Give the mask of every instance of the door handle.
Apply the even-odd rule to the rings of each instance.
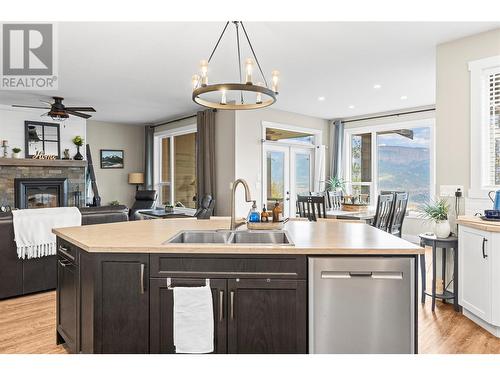
[[[233,320],[234,318],[234,291],[231,291],[230,294],[230,319]]]
[[[144,273],[145,268],[145,264],[141,263],[140,266],[140,293],[143,294],[145,293]]]
[[[222,322],[223,320],[224,315],[223,314],[223,310],[224,302],[223,304],[224,298],[224,291],[222,290],[220,291],[219,292],[219,321]]]
[[[485,251],[485,247],[486,243],[488,240],[489,239],[483,238],[482,247],[482,253],[483,259],[486,259],[488,256]]]
[[[71,263],[67,261],[59,260],[58,259],[58,263],[63,267],[65,267],[71,265]]]

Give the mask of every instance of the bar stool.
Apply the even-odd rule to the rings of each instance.
[[[422,282],[421,303],[425,303],[425,296],[427,295],[432,297],[432,311],[435,311],[435,302],[436,298],[443,300],[445,302],[450,299],[454,299],[454,307],[455,311],[459,312],[458,297],[458,238],[455,236],[450,236],[446,238],[438,238],[433,235],[420,234],[420,247],[428,246],[432,247],[432,293],[426,293],[426,277],[425,254],[420,255],[420,261]],[[453,249],[454,260],[453,283],[453,292],[448,291],[446,288],[446,254],[449,249],[450,253]],[[443,289],[443,293],[436,293],[436,266],[437,248],[442,248],[442,267]]]

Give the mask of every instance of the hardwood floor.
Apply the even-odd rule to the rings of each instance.
[[[67,353],[62,345],[57,346],[55,342],[55,291],[0,301],[0,353],[51,354],[62,354]],[[444,304],[437,302],[435,314],[430,311],[430,298],[425,306],[419,305],[419,352],[430,354],[471,353],[479,354],[486,353],[493,353],[500,354],[500,339],[495,337],[459,313],[454,312],[452,304]]]
[[[62,345],[56,345],[55,331],[56,317],[55,301],[56,295],[55,291],[52,291],[0,301],[0,353],[49,354],[62,354],[67,353]]]

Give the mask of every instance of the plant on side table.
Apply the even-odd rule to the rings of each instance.
[[[80,147],[83,146],[84,140],[81,136],[75,136],[72,140],[73,144],[77,146],[77,152],[74,157],[74,160],[83,160],[83,155],[81,155],[80,151]]]
[[[434,221],[434,233],[437,237],[441,238],[445,238],[450,235],[451,229],[448,219],[449,207],[448,203],[443,199],[434,202],[426,203],[420,210],[421,214],[420,216],[426,219]]]

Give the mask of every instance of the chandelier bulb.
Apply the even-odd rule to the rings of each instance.
[[[258,92],[257,91],[256,98],[256,104],[262,104],[262,93]],[[257,86],[259,86],[263,87],[265,85],[261,82],[259,82],[258,81]]]
[[[254,63],[252,59],[251,58],[247,58],[245,61],[245,66],[246,78],[245,80],[246,84],[252,84],[252,78]]]
[[[193,90],[194,90],[199,87],[200,81],[200,76],[197,74],[196,74],[192,76],[192,82]]]
[[[221,93],[221,99],[220,104],[225,105],[227,104],[226,94],[226,90],[222,90]]]
[[[272,90],[276,93],[278,93],[278,89],[279,77],[280,73],[278,72],[280,71],[274,70],[272,72]]]
[[[201,81],[201,85],[204,86],[208,85],[208,61],[206,60],[201,60],[200,63]]]

